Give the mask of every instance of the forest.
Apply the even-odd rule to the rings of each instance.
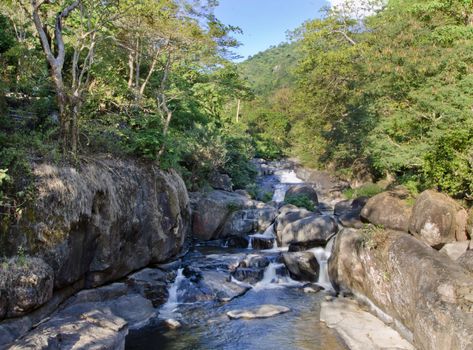
[[[213,13],[218,1],[136,0],[69,0],[51,1],[2,0],[0,10],[0,204],[12,211],[18,210],[34,191],[31,185],[31,163],[38,160],[79,163],[98,153],[109,153],[119,157],[134,157],[158,163],[163,169],[175,168],[182,174],[190,191],[205,187],[209,175],[216,171],[230,175],[237,189],[251,186],[255,172],[248,160],[256,156],[271,159],[296,156],[305,166],[329,170],[346,179],[362,176],[373,181],[388,177],[416,192],[433,187],[460,199],[473,200],[473,13],[471,0],[414,0],[366,1],[363,11],[350,5],[328,8],[316,19],[308,21],[288,35],[288,42],[260,53],[241,63],[235,63],[232,49],[238,45],[233,35],[241,30],[236,26],[222,23]]]

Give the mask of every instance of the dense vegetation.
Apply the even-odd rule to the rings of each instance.
[[[213,171],[229,173],[238,189],[252,183],[254,171],[247,161],[256,155],[267,158],[296,156],[306,165],[334,170],[347,177],[394,178],[414,191],[429,187],[435,187],[457,197],[472,199],[473,192],[473,0],[391,0],[387,2],[367,0],[362,15],[358,15],[350,0],[345,6],[326,10],[322,18],[309,21],[291,34],[291,41],[257,54],[238,66],[231,62],[231,49],[238,44],[231,36],[238,28],[222,24],[212,13],[217,1],[127,0],[102,2],[97,0],[71,0],[49,1],[3,0],[0,5],[0,202],[14,215],[28,199],[31,162],[43,159],[55,162],[79,162],[96,153],[106,152],[125,157],[138,157],[180,170],[191,190],[202,188]]]
[[[30,183],[31,161],[44,160],[56,162],[80,162],[97,153],[107,152],[124,157],[137,157],[157,162],[164,168],[177,167],[184,176],[191,190],[201,187],[212,172],[218,171],[230,174],[238,188],[252,181],[253,170],[247,163],[254,154],[250,137],[234,119],[237,99],[250,95],[250,91],[230,59],[230,49],[238,44],[231,36],[238,28],[222,24],[213,14],[214,1],[138,0],[103,1],[93,0],[28,1],[24,0],[1,0],[0,11],[0,204],[9,211],[18,211],[31,192]]]
[[[277,143],[281,146],[278,152],[296,155],[307,165],[332,169],[347,176],[371,175],[375,179],[387,176],[393,177],[414,191],[432,186],[457,197],[473,199],[473,5],[471,0],[392,0],[383,5],[374,1],[365,1],[366,8],[371,8],[370,16],[358,16],[350,0],[346,6],[329,9],[323,18],[309,21],[293,34],[298,46],[298,62],[292,72],[297,83],[291,84],[292,77],[283,89],[275,87],[259,96],[264,102],[257,118],[253,109],[248,112],[248,124],[258,120],[261,129],[267,130],[285,120],[289,123],[284,125],[285,133],[275,132],[272,137],[285,136]],[[275,64],[270,57],[265,57],[269,67]],[[272,51],[260,55],[272,56]]]

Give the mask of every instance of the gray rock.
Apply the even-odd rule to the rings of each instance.
[[[253,237],[252,238],[252,247],[253,249],[262,250],[272,249],[274,244],[275,238],[274,238]]]
[[[164,172],[155,166],[129,160],[122,160],[102,157],[88,162],[77,168],[40,164],[34,166],[36,198],[24,211],[18,225],[10,227],[7,254],[14,254],[21,244],[29,254],[41,257],[54,270],[54,289],[61,289],[85,277],[89,287],[98,286],[122,277],[151,263],[162,262],[179,253],[189,235],[190,223],[190,213],[189,200],[184,182],[175,171]]]
[[[460,266],[472,273],[473,273],[473,250],[468,250],[459,257],[456,261],[458,264]]]
[[[454,261],[455,261],[463,254],[467,251],[470,243],[470,241],[462,241],[458,242],[454,242],[446,244],[439,250],[439,252],[446,255]]]
[[[13,344],[9,349],[13,350],[30,349],[89,349],[112,350],[119,350],[125,348],[125,338],[128,333],[127,324],[125,320],[109,312],[101,310],[92,310],[79,314],[65,314],[54,318],[41,325],[25,337]]]
[[[264,270],[263,269],[253,268],[238,268],[237,270],[232,273],[233,277],[239,281],[248,283],[252,284],[256,284],[258,282],[262,279],[264,274]]]
[[[262,208],[239,210],[230,214],[229,218],[226,221],[221,234],[220,237],[226,237],[232,235],[238,236],[248,234],[254,232],[264,232],[274,221],[277,215],[277,209],[270,206],[266,206]]]
[[[452,242],[456,240],[466,240],[466,228],[467,212],[452,199],[445,195],[434,191],[429,190],[423,192],[417,199],[414,206],[409,224],[409,232],[432,247],[440,247],[446,243]]]
[[[169,273],[165,273],[163,270],[147,268],[127,277],[126,284],[134,291],[151,301],[154,307],[157,307],[165,303],[168,298],[168,287]]]
[[[244,235],[260,228],[269,226],[271,220],[276,214],[275,209],[266,205],[261,202],[254,201],[234,192],[216,191],[212,191],[201,198],[196,207],[197,207],[193,214],[193,232],[196,238],[203,240],[210,240],[232,236]]]
[[[287,307],[278,305],[265,304],[267,305],[262,305],[254,309],[235,310],[227,312],[227,316],[231,319],[238,319],[243,318],[247,319],[264,318],[272,317],[280,314],[289,312],[291,310]]]
[[[17,257],[6,261],[0,264],[0,320],[4,317],[16,317],[24,315],[36,309],[51,299],[53,294],[53,285],[54,273],[50,266],[45,263],[42,259],[29,257]]]
[[[278,238],[278,242],[281,243],[281,237],[284,229],[293,223],[303,218],[314,215],[314,213],[302,208],[298,208],[292,205],[286,205],[280,208],[280,213],[277,217],[275,223],[275,232]]]
[[[318,198],[316,190],[311,186],[307,184],[303,184],[299,185],[294,185],[290,187],[287,191],[284,198],[288,198],[294,196],[305,196],[310,200],[316,205],[318,204]]]
[[[367,197],[360,197],[353,200],[347,200],[338,202],[335,206],[334,210],[334,214],[342,226],[352,228],[362,228],[363,226],[360,215],[362,210],[369,198]]]
[[[209,183],[211,187],[217,190],[222,190],[232,192],[233,188],[232,180],[229,175],[225,174],[218,173],[214,172],[209,178]]]
[[[377,194],[368,200],[361,211],[360,215],[363,221],[382,226],[387,229],[390,229],[408,232],[409,228],[409,221],[412,211],[412,207],[404,200],[405,196],[400,194],[398,191],[390,191]]]
[[[317,215],[312,215],[299,220],[295,221],[288,225],[286,225],[282,231],[277,231],[277,235],[278,241],[282,246],[286,246],[290,244],[303,244],[310,247],[324,246],[333,235],[337,233],[338,229],[338,225],[333,217],[325,215],[321,216]]]
[[[290,274],[293,279],[304,281],[317,281],[319,272],[319,265],[313,253],[309,252],[286,252],[282,254],[284,263]]]
[[[260,255],[249,254],[240,264],[241,267],[258,268],[264,268],[269,265],[270,262],[268,258],[264,256]]]
[[[372,350],[385,349],[408,350],[415,350],[415,348],[407,341],[401,337],[399,333],[368,312],[364,311],[352,300],[339,298],[329,302],[322,302],[320,319],[330,328],[334,328],[341,336],[350,350]]]
[[[457,263],[408,234],[397,231],[389,231],[379,230],[371,234],[351,229],[345,229],[337,235],[328,264],[330,279],[338,290],[352,292],[358,295],[364,295],[386,314],[392,317],[400,327],[408,330],[412,335],[413,343],[416,348],[438,350],[449,349],[468,350],[473,342],[473,279],[471,274]]]

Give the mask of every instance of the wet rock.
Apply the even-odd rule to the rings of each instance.
[[[313,253],[309,252],[287,252],[282,254],[284,263],[289,272],[291,277],[296,280],[305,281],[317,281],[318,277],[319,269],[319,265]]]
[[[446,255],[451,259],[455,261],[456,260],[464,253],[466,252],[469,246],[470,242],[471,241],[462,241],[458,242],[454,242],[446,244],[442,247],[439,252]]]
[[[264,318],[272,317],[284,313],[291,311],[288,307],[277,305],[266,304],[253,309],[235,310],[227,312],[227,316],[231,319],[238,319],[243,318],[247,319]]]
[[[309,293],[307,294],[313,293],[317,293],[323,290],[323,288],[321,286],[313,284],[313,285],[305,287],[304,286],[304,290],[303,288],[304,293]]]
[[[290,244],[305,244],[309,247],[325,246],[332,236],[338,232],[338,225],[333,217],[325,215],[320,216],[318,215],[313,215],[293,222],[285,227],[282,231],[277,231],[277,236],[278,240],[282,246],[286,246]]]
[[[258,268],[264,268],[269,265],[270,262],[268,258],[264,256],[260,255],[249,254],[240,264],[241,267]]]
[[[455,261],[459,264],[458,265],[462,267],[472,273],[473,273],[473,250],[469,250],[465,252]]]
[[[248,247],[249,243],[249,241],[247,238],[239,236],[232,236],[228,238],[225,243],[226,245],[227,246],[231,248],[244,248]]]
[[[215,172],[214,171],[209,178],[209,183],[211,187],[217,190],[222,190],[232,192],[233,188],[232,180],[229,175]]]
[[[299,185],[294,185],[290,187],[287,191],[285,195],[285,198],[287,198],[295,196],[305,196],[310,200],[316,205],[319,203],[318,198],[316,190],[310,185],[306,184],[303,184]]]
[[[350,349],[355,350],[376,350],[381,349],[414,350],[415,348],[407,341],[400,336],[398,332],[388,326],[379,319],[369,313],[362,310],[354,301],[346,299],[336,299],[330,302],[322,302],[320,319],[330,328],[335,328]]]
[[[193,282],[187,279],[182,282],[179,288],[179,294],[180,302],[189,303],[187,302],[208,301],[214,300],[221,301],[229,301],[237,297],[242,295],[248,291],[250,287],[231,282],[228,274],[222,271],[201,271],[201,279]]]
[[[174,319],[167,319],[166,318],[165,323],[168,327],[168,328],[173,329],[177,329],[181,327],[182,326],[180,322]]]
[[[252,247],[253,249],[262,250],[272,249],[274,244],[275,238],[269,238],[255,237],[251,237],[252,241]]]
[[[330,279],[337,289],[343,291],[350,291],[359,295],[364,295],[386,314],[390,316],[410,332],[415,346],[421,349],[430,349],[434,350],[449,349],[469,350],[473,341],[473,279],[471,273],[449,258],[408,234],[397,231],[380,230],[369,236],[360,230],[345,229],[336,236],[331,256],[328,263]]]
[[[361,211],[360,215],[363,221],[382,226],[387,229],[390,229],[408,232],[409,228],[409,220],[412,212],[412,208],[405,200],[409,195],[398,190],[399,191],[390,191],[377,194],[368,200]]]
[[[52,268],[41,259],[30,257],[17,257],[0,263],[0,320],[4,317],[16,317],[24,315],[41,306],[51,299],[53,295],[54,274]]]
[[[466,240],[466,223],[467,219],[466,211],[452,199],[445,195],[434,191],[429,190],[423,192],[416,200],[412,213],[409,225],[409,232],[432,247],[440,247],[447,243],[457,240]]]
[[[138,272],[127,277],[126,284],[135,292],[141,295],[151,301],[154,307],[157,307],[165,303],[169,296],[168,287],[169,274],[161,270],[157,269],[146,268]]]
[[[256,284],[258,282],[262,279],[264,274],[264,270],[263,269],[251,268],[238,268],[232,275],[233,275],[233,277],[239,281],[248,283],[252,284]]]

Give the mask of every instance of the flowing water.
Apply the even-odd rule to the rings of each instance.
[[[283,264],[277,262],[277,253],[271,253],[270,258],[275,260],[265,268],[263,279],[255,284],[244,294],[228,302],[213,301],[189,302],[179,303],[180,285],[183,289],[188,286],[181,270],[176,280],[170,287],[170,300],[160,309],[159,319],[177,319],[182,325],[180,329],[170,330],[159,320],[143,330],[131,333],[127,339],[127,350],[149,349],[196,350],[226,349],[231,350],[256,349],[271,349],[276,346],[280,349],[332,350],[347,349],[342,340],[331,330],[319,321],[320,304],[327,294],[323,292],[313,294],[304,292],[303,287],[305,283],[294,281],[288,275]],[[226,314],[230,310],[255,308],[263,304],[275,304],[289,307],[291,311],[285,314],[263,319],[241,320],[230,320]],[[198,256],[200,263],[208,268],[217,270],[222,268],[218,263],[226,264],[234,254],[236,260],[241,258],[243,254],[248,254],[246,249],[234,250],[228,254],[228,249],[200,247],[197,249],[203,254]],[[231,279],[244,286],[251,285]],[[267,255],[262,250],[261,255]]]
[[[303,288],[308,284],[292,280],[282,261],[280,252],[288,249],[277,248],[273,224],[266,231],[250,236],[248,248],[237,249],[220,246],[201,244],[183,259],[182,266],[177,272],[175,280],[169,287],[169,300],[160,308],[157,320],[144,329],[130,333],[126,343],[126,350],[158,349],[175,350],[211,350],[215,349],[238,350],[252,349],[257,350],[277,348],[287,350],[331,350],[348,349],[336,333],[319,321],[320,304],[332,289],[328,276],[327,265],[332,242],[325,248],[317,248],[310,250],[318,260],[320,267],[318,284],[324,288],[327,292],[305,293]],[[226,313],[238,309],[253,309],[264,304],[272,304],[290,307],[290,312],[265,319],[237,320],[230,320]],[[301,183],[292,170],[275,171],[270,181],[278,180],[273,186],[275,202],[282,202],[286,191],[291,184]],[[252,259],[265,262],[258,266],[260,274],[258,280],[240,281],[231,275],[243,260],[252,262]],[[260,251],[253,250],[253,238],[274,238],[274,245],[272,249]],[[174,319],[179,321],[182,327],[172,330],[167,327],[163,321],[167,319]]]

